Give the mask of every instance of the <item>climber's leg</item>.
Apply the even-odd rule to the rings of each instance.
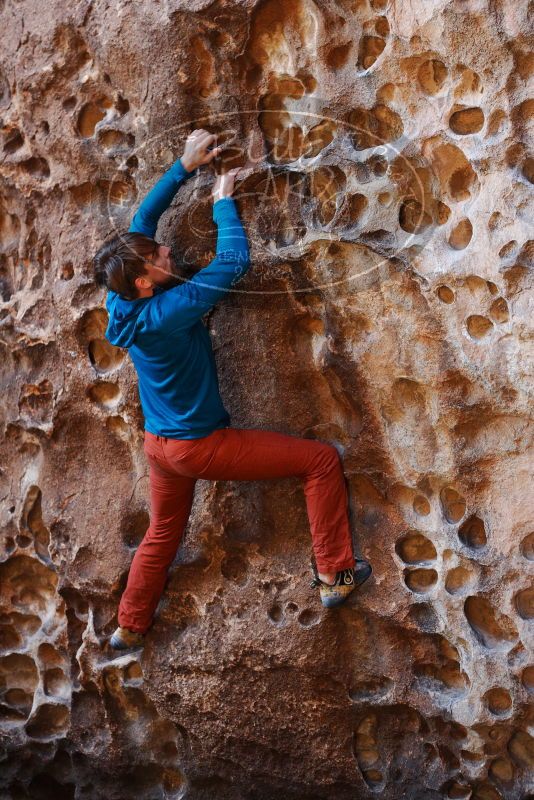
[[[150,478],[150,525],[134,556],[129,573],[127,585],[120,602],[118,613],[119,626],[143,633],[150,627],[152,619],[165,585],[168,569],[174,558],[190,514],[196,479],[172,473],[161,465],[161,460],[145,447],[145,453],[149,462]]]
[[[317,569],[322,574],[334,573],[354,566],[346,483],[339,454],[335,447],[325,442],[264,430],[227,427],[215,431],[209,436],[202,439],[181,441],[172,439],[162,440],[162,450],[166,462],[172,470],[197,478],[213,480],[258,480],[297,476],[304,480],[304,489]]]

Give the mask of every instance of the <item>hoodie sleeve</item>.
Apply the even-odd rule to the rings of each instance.
[[[134,216],[128,231],[141,233],[151,238],[155,237],[159,219],[168,208],[182,183],[188,178],[195,174],[196,170],[188,172],[183,166],[180,157],[161,177],[145,197]]]
[[[247,238],[239,217],[235,201],[232,197],[222,197],[213,204],[213,218],[218,227],[217,241],[215,258],[188,281],[153,297],[150,302],[150,311],[151,327],[164,333],[171,333],[191,327],[227,293],[228,289],[240,280],[248,270],[250,263],[250,258]]]

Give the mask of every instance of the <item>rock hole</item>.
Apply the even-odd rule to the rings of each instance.
[[[411,591],[418,593],[423,593],[430,590],[437,583],[438,574],[435,569],[431,569],[421,568],[422,569],[404,570],[404,579],[407,586]]]
[[[487,543],[487,538],[484,523],[478,516],[472,515],[462,523],[458,530],[458,535],[461,542],[466,546],[474,550],[479,550],[485,547]]]
[[[61,655],[54,646],[45,642],[39,645],[38,652],[38,657],[42,668],[46,669],[61,665],[63,663],[63,659]]]
[[[386,43],[384,39],[378,36],[365,35],[360,39],[358,58],[358,64],[361,69],[367,70],[374,64],[384,50]]]
[[[129,438],[130,429],[128,423],[119,415],[113,415],[106,418],[106,428],[126,442]]]
[[[69,112],[73,110],[76,105],[77,101],[75,96],[70,96],[63,101],[62,105],[65,111]]]
[[[310,129],[303,142],[302,149],[302,155],[306,158],[314,158],[332,142],[336,133],[337,128],[336,123],[329,119],[326,119],[321,122],[319,122]]]
[[[24,143],[24,136],[17,128],[8,134],[4,143],[3,149],[6,154],[10,155],[14,153],[22,147]]]
[[[31,532],[37,553],[46,559],[49,559],[49,548],[50,536],[47,528],[43,521],[41,504],[42,498],[42,492],[38,486],[34,485],[28,489],[22,510],[21,519],[21,527]]]
[[[476,180],[475,172],[470,164],[466,164],[465,166],[455,170],[449,178],[449,191],[453,199],[458,203],[467,200],[471,197],[471,188]]]
[[[448,71],[443,62],[437,59],[429,59],[421,64],[418,70],[417,77],[423,91],[429,95],[435,95],[441,90],[448,76]]]
[[[444,225],[448,220],[450,218],[451,212],[450,208],[444,203],[442,201],[438,201],[436,208],[436,223],[439,225]]]
[[[351,139],[356,150],[363,150],[395,141],[402,136],[404,129],[402,119],[395,111],[384,104],[378,104],[370,109],[358,107],[350,111],[347,116],[347,121],[349,125]]]
[[[440,493],[440,503],[445,517],[448,522],[452,524],[459,522],[465,514],[466,506],[466,501],[456,490],[451,487],[444,487]]]
[[[74,273],[72,262],[66,262],[62,267],[60,273],[60,278],[63,280],[72,280]]]
[[[45,694],[49,696],[68,698],[70,694],[70,683],[62,669],[55,667],[45,671],[43,677],[43,685]]]
[[[360,702],[375,701],[379,698],[382,698],[389,693],[394,684],[393,680],[385,676],[378,676],[366,680],[355,683],[349,690],[349,697],[354,702]]]
[[[453,595],[461,593],[470,586],[474,579],[473,572],[467,568],[462,566],[458,566],[448,571],[445,581],[445,589],[449,594]]]
[[[6,719],[10,718],[9,711],[12,707],[15,712],[14,720],[26,719],[32,708],[34,693],[38,683],[38,673],[37,668],[32,658],[25,654],[13,653],[0,658],[0,694],[3,706],[0,715]]]
[[[450,246],[456,250],[461,250],[466,248],[471,240],[473,232],[472,224],[468,218],[465,218],[460,220],[451,232],[448,241]]]
[[[247,582],[248,574],[248,566],[246,561],[240,556],[236,554],[229,554],[224,557],[221,563],[221,572],[224,577],[240,586],[244,586]]]
[[[347,63],[352,47],[352,42],[347,42],[347,43],[331,48],[326,55],[326,63],[329,68],[333,70],[341,69]]]
[[[534,665],[531,665],[524,668],[521,675],[521,681],[524,687],[529,694],[534,694]]]
[[[449,286],[445,285],[442,285],[436,288],[436,293],[439,299],[443,302],[449,304],[453,303],[455,299],[455,295],[453,290]]]
[[[110,183],[102,182],[102,188],[107,190],[107,201],[113,205],[118,205],[123,206],[128,204],[132,198],[132,187],[124,181],[115,180]]]
[[[16,639],[21,642],[28,639],[36,633],[41,626],[41,619],[36,615],[28,614],[24,614],[14,611],[0,615],[0,646],[7,648],[8,641]]]
[[[96,126],[105,118],[108,111],[112,106],[112,101],[105,97],[101,97],[96,100],[85,104],[81,109],[78,116],[77,127],[79,134],[84,138],[89,138],[94,135]]]
[[[139,545],[147,532],[150,522],[149,514],[145,510],[141,509],[128,515],[123,522],[122,531],[123,529],[122,538],[127,547],[131,549],[136,549]]]
[[[128,134],[118,130],[108,129],[106,130],[100,130],[98,134],[98,143],[105,151],[114,152],[118,152],[130,149],[135,146],[135,136],[132,134]]]
[[[83,316],[79,324],[78,337],[83,344],[88,343],[88,352],[91,363],[97,372],[104,374],[118,368],[124,360],[125,356],[124,350],[111,344],[105,337],[108,321],[108,315],[106,310],[101,308],[95,308],[87,311]]]
[[[356,224],[361,220],[368,206],[368,200],[366,196],[362,194],[357,193],[355,194],[348,194],[346,197],[348,224]]]
[[[345,185],[345,176],[343,172],[337,168],[325,167],[313,171],[310,176],[309,182],[310,192],[317,201],[318,206],[317,211],[318,220],[320,224],[325,225],[329,224],[333,219],[337,210],[337,199],[339,195],[343,193]]]
[[[526,537],[524,537],[520,545],[520,551],[523,557],[530,561],[534,561],[534,532],[530,532]]]
[[[513,734],[508,743],[508,750],[513,759],[519,766],[531,771],[534,767],[534,738],[526,731],[518,729]]]
[[[523,163],[521,170],[522,175],[532,184],[534,183],[534,157],[527,157]]]
[[[5,653],[22,647],[23,641],[19,633],[15,627],[0,620],[0,651]]]
[[[0,208],[0,240],[2,245],[2,249],[6,251],[18,245],[20,234],[20,230],[21,226],[19,218],[14,214],[9,213],[7,210]]]
[[[374,790],[382,788],[384,783],[384,778],[380,766],[380,753],[378,748],[376,726],[377,728],[376,716],[373,714],[368,714],[359,724],[354,736],[354,753],[363,778],[369,787]]]
[[[422,204],[413,198],[405,201],[401,206],[399,210],[399,225],[405,232],[418,234],[423,233],[426,229],[432,225],[432,217],[424,208]]]
[[[465,277],[463,283],[475,297],[478,297],[478,299],[485,302],[489,288],[488,281],[477,275],[472,274]]]
[[[90,400],[104,409],[113,409],[119,402],[121,398],[121,391],[119,385],[106,381],[102,381],[87,388],[86,393]]]
[[[48,162],[43,158],[34,156],[24,161],[20,162],[20,166],[27,174],[37,178],[45,178],[49,177],[50,173]]]
[[[509,312],[508,305],[505,299],[500,297],[495,299],[491,305],[489,312],[490,317],[499,324],[507,323],[509,319]]]
[[[39,706],[25,726],[26,732],[30,738],[39,739],[45,739],[56,738],[63,735],[66,731],[68,727],[69,717],[69,709],[63,705],[46,703]]]
[[[506,689],[499,687],[494,687],[487,691],[484,696],[485,701],[489,711],[496,716],[504,716],[508,714],[512,707],[512,700],[510,694]]]
[[[297,619],[300,625],[304,627],[311,627],[319,622],[320,618],[320,615],[318,611],[314,609],[303,609]]]
[[[481,315],[470,315],[466,320],[466,327],[468,332],[472,339],[479,340],[485,337],[494,328],[492,321],[486,317]]]
[[[123,675],[125,685],[126,684],[133,684],[137,685],[143,681],[143,674],[142,669],[140,665],[137,661],[133,661],[125,667]]]
[[[436,550],[434,544],[425,536],[421,533],[415,531],[407,534],[396,542],[395,546],[395,550],[401,559],[407,564],[428,563],[434,560],[437,556]]]
[[[121,95],[119,95],[117,100],[115,106],[120,115],[125,115],[129,111],[130,107],[129,101]]]
[[[471,107],[469,108],[461,109],[454,112],[449,119],[449,126],[453,132],[459,135],[467,135],[479,132],[482,128],[484,124],[484,112],[478,107]]]
[[[55,611],[56,601],[57,574],[36,559],[23,555],[14,555],[7,561],[0,564],[0,585],[5,586],[5,591],[10,593],[12,605],[21,609],[23,614],[30,614],[38,616],[42,619]]]
[[[93,339],[89,342],[88,351],[90,362],[97,372],[104,374],[118,368],[124,362],[124,351],[120,348],[113,345],[107,340],[103,338]]]
[[[268,615],[270,619],[273,623],[278,624],[283,620],[283,612],[281,607],[277,604],[273,604],[269,610]]]
[[[490,776],[504,783],[512,783],[514,776],[514,769],[513,765],[509,759],[501,757],[498,757],[491,762],[489,769]]]
[[[446,659],[444,663],[440,665],[426,662],[416,662],[414,665],[414,674],[416,675],[423,687],[432,692],[437,691],[444,694],[449,697],[461,697],[465,695],[469,687],[469,680],[466,674],[462,672],[458,663],[452,659]]]
[[[534,588],[530,587],[520,591],[515,595],[514,600],[515,606],[520,617],[526,621],[534,619]]]
[[[419,494],[414,497],[413,504],[413,509],[418,515],[423,516],[428,516],[431,509],[430,504],[427,498]]]
[[[474,595],[467,598],[464,603],[464,611],[466,618],[478,641],[487,649],[500,650],[506,649],[517,640],[517,631],[511,620],[503,614],[498,613],[486,598]]]
[[[402,418],[408,412],[419,414],[424,411],[425,405],[425,392],[424,387],[418,382],[410,378],[402,377],[395,380],[392,385],[390,406],[387,410],[387,414],[392,421]]]

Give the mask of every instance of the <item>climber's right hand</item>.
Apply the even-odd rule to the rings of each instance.
[[[235,189],[234,182],[238,172],[241,170],[241,167],[236,167],[223,174],[217,175],[212,191],[212,196],[214,204],[218,200],[224,197],[228,197],[232,195]]]
[[[213,147],[211,150],[207,148],[216,142],[217,138],[216,134],[211,134],[204,129],[195,129],[187,138],[185,145],[184,152],[180,159],[182,164],[187,171],[192,171],[201,166],[209,163],[221,153],[223,148],[222,145]]]

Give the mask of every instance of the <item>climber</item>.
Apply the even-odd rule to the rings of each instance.
[[[324,607],[339,606],[373,571],[368,561],[353,557],[347,486],[338,449],[326,442],[260,429],[244,429],[231,426],[230,417],[220,397],[216,366],[210,335],[202,318],[245,275],[250,265],[248,244],[232,194],[239,168],[217,176],[212,188],[213,218],[218,228],[215,258],[187,281],[169,247],[155,240],[158,221],[182,184],[221,153],[222,146],[216,146],[216,135],[199,128],[188,136],[183,153],[149,191],[135,214],[128,232],[109,239],[94,256],[95,283],[108,289],[106,304],[109,316],[105,337],[115,346],[127,348],[137,372],[139,397],[144,418],[144,450],[149,466],[150,498],[150,525],[136,551],[118,609],[118,628],[110,638],[111,647],[120,650],[141,646],[163,591],[169,567],[174,559],[190,513],[197,479],[220,480],[258,480],[297,476],[303,479],[315,561],[311,586],[318,588]]]

